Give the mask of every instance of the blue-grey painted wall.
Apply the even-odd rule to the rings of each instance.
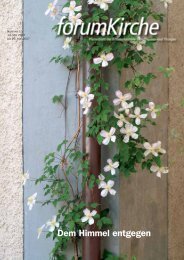
[[[49,17],[45,17],[44,13],[48,4],[48,0],[24,0],[24,32],[30,39],[24,42],[24,76],[23,99],[23,116],[24,160],[24,170],[29,171],[32,179],[39,177],[42,172],[44,156],[51,151],[54,151],[57,145],[64,137],[64,115],[61,116],[62,106],[52,104],[51,100],[54,95],[64,94],[68,73],[64,66],[51,63],[48,61],[55,55],[63,52],[61,39],[55,39],[55,33],[50,30],[54,24]],[[38,203],[30,212],[26,204],[27,197],[31,195],[36,191],[38,192],[38,199],[43,201],[43,192],[39,186],[35,186],[33,182],[29,182],[25,187],[24,192],[25,207],[24,214],[24,252],[25,260],[45,260],[49,259],[49,253],[53,244],[50,239],[45,239],[44,235],[37,241],[37,228],[47,221],[54,213],[54,208],[50,207],[41,207]],[[72,78],[68,94],[70,110],[70,123],[68,127],[68,136],[71,136],[76,126],[76,100],[74,90],[72,92],[74,80]]]
[[[120,223],[119,216],[119,208],[120,210],[119,203],[119,192],[118,192],[120,188],[119,185],[119,177],[117,173],[115,181],[115,185],[114,187],[116,191],[117,191],[116,196],[108,196],[104,199],[102,201],[102,207],[105,208],[110,208],[110,217],[112,218],[113,222],[113,226],[112,230],[119,230]],[[120,76],[116,71],[114,67],[112,68],[107,68],[104,73],[104,77],[107,82],[109,83],[110,87],[109,92],[109,96],[112,103],[115,96],[115,90],[119,89],[120,83]],[[108,249],[109,251],[119,255],[119,243],[120,241],[118,237],[106,237],[108,238],[103,238],[102,243],[102,250],[104,249]],[[107,163],[107,159],[110,158],[112,159],[116,152],[115,147],[115,145],[112,145],[112,146],[105,147],[107,146],[102,146],[102,164],[101,162],[102,168],[102,172],[104,167]]]
[[[64,94],[68,75],[68,72],[63,65],[57,65],[48,62],[52,56],[59,54],[63,52],[61,39],[55,39],[55,34],[50,30],[54,24],[49,17],[45,17],[44,13],[48,3],[48,0],[24,0],[24,32],[30,39],[24,42],[24,76],[23,99],[23,118],[24,152],[24,169],[29,171],[32,179],[39,177],[42,172],[44,156],[51,151],[54,151],[57,145],[64,137],[64,115],[60,113],[62,109],[60,106],[52,104],[51,99],[54,95]],[[37,228],[47,221],[54,213],[54,208],[50,207],[42,207],[37,203],[31,212],[26,205],[27,197],[38,191],[38,200],[43,200],[43,192],[40,186],[35,187],[34,182],[28,182],[24,190],[25,209],[24,210],[24,260],[48,260],[50,251],[52,247],[52,243],[50,239],[45,239],[43,234],[37,241]],[[69,138],[77,127],[77,107],[74,86],[74,76],[73,74],[69,88],[68,97],[69,110],[68,113],[68,123],[67,132]],[[112,216],[117,230],[119,226],[119,210],[117,198],[108,198],[104,201],[104,205],[108,206],[113,205]],[[109,238],[103,241],[103,246],[115,252],[119,251],[119,239]],[[113,79],[107,72],[109,80],[116,89],[118,84],[118,79],[113,72]],[[103,149],[103,157],[102,168],[105,165],[107,158],[111,157],[111,151],[110,153]]]

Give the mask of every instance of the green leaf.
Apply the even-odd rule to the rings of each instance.
[[[105,208],[107,209],[101,210],[100,215],[100,217],[106,217],[109,213],[109,208]]]
[[[140,163],[141,163],[141,162],[144,157],[144,155],[142,151],[137,151],[136,156],[137,162]]]
[[[52,102],[55,103],[53,104],[60,103],[62,104],[63,98],[65,96],[61,95],[57,96],[56,95],[52,98]]]
[[[156,156],[158,157],[154,157],[154,160],[156,164],[160,167],[161,167],[161,160],[160,156]]]
[[[174,72],[174,68],[172,67],[165,68],[161,66],[158,68],[160,72],[162,72],[165,78],[169,78],[170,77],[172,72]]]
[[[129,159],[130,155],[129,150],[129,145],[123,142],[122,141],[119,145],[118,143],[120,154],[120,161],[124,163],[126,163]]]
[[[102,217],[101,220],[103,224],[108,225],[112,225],[112,220],[110,218],[106,217]]]
[[[101,144],[103,140],[103,137],[101,135],[97,135],[97,140],[99,144]]]
[[[100,205],[97,203],[91,203],[90,206],[92,208],[96,208]]]

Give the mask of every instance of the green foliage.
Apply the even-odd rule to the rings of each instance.
[[[113,33],[107,39],[101,40],[96,35],[79,37],[81,35],[73,36],[71,46],[72,56],[65,56],[59,55],[52,58],[51,61],[57,64],[62,64],[70,70],[80,69],[80,64],[84,61],[90,62],[89,76],[86,82],[91,88],[91,92],[94,96],[97,104],[90,113],[90,121],[87,127],[87,136],[95,138],[100,145],[104,139],[100,134],[101,130],[109,131],[111,127],[116,127],[116,152],[112,160],[119,161],[119,173],[127,177],[137,172],[137,166],[141,165],[142,169],[149,169],[154,164],[161,166],[161,154],[156,157],[151,155],[146,159],[144,155],[145,150],[143,144],[148,141],[142,134],[142,129],[149,125],[153,125],[156,123],[147,117],[144,122],[137,126],[138,140],[130,139],[129,143],[124,143],[123,136],[117,126],[118,120],[114,115],[114,107],[110,99],[108,90],[112,87],[103,76],[105,69],[99,64],[92,63],[94,57],[98,57],[103,53],[113,52],[114,58],[111,63],[120,75],[124,69],[132,69],[132,76],[121,86],[132,93],[134,106],[140,108],[142,113],[147,113],[147,108],[150,101],[146,99],[142,99],[140,95],[145,92],[148,86],[156,77],[153,73],[142,74],[139,70],[137,66],[144,63],[150,64],[155,56],[154,50],[154,46],[157,41],[156,37],[150,36],[144,40],[143,47],[140,51],[136,48],[140,40],[129,32],[124,36],[118,36]],[[86,184],[91,190],[99,184],[99,179],[96,178],[95,173],[89,173],[89,166],[88,155],[81,152],[79,147],[77,147],[77,137],[70,142],[64,141],[58,145],[56,152],[49,153],[45,158],[45,165],[43,174],[36,180],[36,184],[41,183],[44,185],[44,194],[47,200],[43,204],[51,204],[57,209],[57,217],[60,227],[63,231],[72,231],[78,233],[80,229],[84,229],[87,224],[82,222],[83,211],[86,207],[91,210],[97,209],[98,213],[94,217],[96,224],[99,229],[106,229],[112,227],[112,221],[109,215],[109,209],[103,209],[99,211],[99,205],[94,201],[88,204],[83,200],[83,191]],[[101,21],[106,23],[110,18],[125,18],[124,22],[135,22],[144,17],[147,22],[148,20],[163,22],[164,15],[154,11],[152,1],[142,0],[114,0],[107,12],[94,5],[91,7],[90,12],[87,7],[82,14],[82,19],[85,23],[85,27],[89,23]],[[62,260],[67,259],[64,253],[70,243],[73,243],[77,249],[80,239],[79,235],[75,237],[67,236],[58,237],[56,229],[54,232],[48,232],[46,237],[52,237],[55,243],[51,254],[51,258],[57,260]],[[125,260],[131,259],[125,256],[117,256],[105,250],[102,260]],[[164,77],[168,78],[174,69],[159,67],[159,71],[163,73]],[[53,103],[63,103],[63,95],[53,97]],[[157,113],[166,108],[166,105],[157,106]],[[113,179],[111,175],[106,173],[106,180]],[[58,33],[58,25],[54,25],[53,30]],[[123,110],[122,112],[126,120],[128,116]],[[130,123],[134,124],[134,119],[130,118]],[[131,260],[136,260],[136,256],[132,256]],[[64,5],[69,7],[69,1]],[[76,4],[82,4],[78,0]],[[135,27],[135,32],[139,29]],[[77,259],[82,259],[79,255]]]
[[[55,95],[52,99],[52,101],[54,104],[58,104],[59,103],[63,105],[63,95],[58,95],[60,96]]]
[[[129,260],[127,259],[134,260],[138,259],[134,256],[133,256],[130,258],[129,259],[126,255],[122,256],[117,256],[111,252],[110,252],[106,250],[104,250],[103,256],[102,260]]]
[[[68,68],[70,70],[75,70],[76,68],[76,63],[74,59],[74,57],[69,56],[63,57],[60,55],[58,56],[51,57],[53,58],[49,61],[51,62],[55,62],[57,64],[62,64]]]
[[[113,223],[112,222],[111,218],[109,216],[109,210],[108,208],[106,209],[101,210],[100,215],[100,217],[98,221],[97,220],[97,225],[99,229],[104,229],[111,228]]]
[[[174,72],[174,68],[172,67],[165,68],[161,66],[160,65],[159,70],[162,74],[163,72],[163,74],[165,78],[169,78],[170,77],[172,72]]]
[[[141,94],[143,92],[145,92],[146,85],[150,85],[148,84],[152,81],[151,80],[156,78],[155,74],[149,73],[145,75],[140,74],[136,74],[132,79],[125,82],[125,88],[135,91],[135,95],[137,96]]]
[[[89,164],[88,160],[85,160],[86,155],[79,150],[76,146],[70,148],[67,141],[65,140],[57,146],[57,152],[52,152],[45,156],[45,161],[44,173],[36,180],[35,184],[44,183],[44,188],[43,188],[46,199],[42,204],[43,206],[50,204],[57,208],[57,221],[59,221],[60,229],[68,232],[72,231],[78,233],[79,229],[84,229],[87,223],[82,223],[81,220],[84,208],[96,209],[100,206],[95,202],[88,204],[85,203],[82,198],[82,194],[79,188],[81,181],[79,180],[81,175],[83,178],[83,185],[85,185],[87,181],[91,190],[97,182],[95,175],[89,175]],[[77,236],[74,238],[70,236],[57,236],[57,232],[56,230],[52,233],[48,232],[46,236],[47,238],[51,237],[55,240],[55,244],[51,254],[53,259],[59,260],[62,259],[67,259],[63,253],[67,248],[69,243],[79,243],[80,237]],[[94,217],[95,221],[100,221],[99,227],[103,228],[113,224],[108,215],[108,210],[103,210],[100,215],[96,214]],[[70,182],[72,178],[74,182]]]

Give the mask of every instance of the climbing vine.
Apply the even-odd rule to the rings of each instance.
[[[124,35],[117,35],[112,32],[108,37],[104,35],[104,30],[97,30],[95,34],[89,36],[80,34],[65,36],[62,32],[58,35],[59,24],[57,22],[53,29],[58,37],[64,37],[63,50],[69,50],[70,55],[57,55],[50,60],[55,63],[64,64],[69,72],[65,95],[53,96],[53,103],[60,103],[65,114],[65,124],[67,111],[69,111],[67,99],[67,90],[72,72],[76,74],[75,92],[78,98],[78,127],[71,140],[64,139],[58,146],[55,152],[48,153],[45,158],[45,165],[43,173],[34,183],[44,183],[44,194],[46,199],[41,205],[52,204],[56,209],[56,214],[42,226],[38,230],[38,239],[44,229],[47,237],[52,237],[55,243],[51,253],[51,259],[66,259],[65,251],[69,245],[73,243],[73,259],[81,259],[80,239],[79,230],[83,230],[88,225],[96,225],[100,231],[113,226],[109,213],[110,209],[102,209],[99,213],[97,209],[99,205],[95,202],[87,204],[83,198],[83,191],[86,183],[91,190],[97,185],[101,192],[102,198],[108,196],[116,196],[116,191],[114,187],[118,173],[127,177],[136,172],[138,165],[161,178],[162,174],[168,173],[168,168],[162,165],[161,158],[166,152],[162,145],[161,141],[156,140],[151,144],[143,134],[142,130],[150,125],[155,125],[155,121],[160,112],[168,106],[164,105],[156,105],[153,101],[142,97],[148,86],[157,76],[151,72],[145,74],[141,73],[139,65],[143,63],[147,66],[152,62],[155,55],[154,47],[157,42],[157,36],[133,36],[129,31]],[[56,0],[50,4],[45,14],[59,21],[62,16],[66,16],[65,23],[69,21],[75,25],[83,23],[86,25],[95,22],[107,23],[111,17],[122,18],[129,22],[138,22],[143,16],[146,21],[153,20],[163,23],[164,15],[155,11],[152,2],[148,0],[89,0],[88,4],[81,1],[68,1],[64,6]],[[100,145],[115,146],[116,153],[111,158],[107,158],[107,162],[97,179],[89,170],[88,154],[82,153],[79,139],[83,124],[82,117],[90,118],[87,128],[86,136],[96,138]],[[108,66],[114,66],[119,74],[124,70],[132,71],[132,75],[114,94],[113,103],[110,99],[108,92],[111,87],[106,78],[104,72]],[[87,77],[84,90],[80,87],[81,65],[84,61],[89,64],[88,79]],[[27,206],[31,210],[37,199],[37,192],[28,198]],[[58,236],[58,227],[65,232],[74,231],[77,236]],[[117,257],[106,251],[102,259],[126,259],[126,256]],[[174,69],[160,67],[159,71],[167,78]],[[161,0],[166,8],[173,1],[169,0]],[[24,176],[24,185],[29,176],[28,172]],[[117,28],[121,25],[117,23]],[[139,30],[135,26],[135,31]],[[92,106],[94,101],[96,105]]]

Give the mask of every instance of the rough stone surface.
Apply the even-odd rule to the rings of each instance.
[[[17,30],[22,28],[22,0],[2,0],[0,6],[0,22],[1,26],[0,45],[0,168],[1,166],[0,176],[0,260],[23,260],[23,207],[21,178],[22,168],[22,41],[7,41],[7,29],[12,30]],[[175,67],[175,72],[169,82],[169,102],[170,108],[169,117],[169,148],[168,148],[170,172],[168,176],[168,218],[169,222],[168,235],[168,260],[184,260],[184,230],[183,226],[184,204],[183,190],[184,182],[184,176],[183,172],[184,164],[183,156],[184,150],[181,144],[184,144],[184,123],[183,119],[184,103],[184,84],[183,69],[184,71],[183,36],[184,2],[180,0],[175,0],[173,5],[169,8],[168,31],[168,36],[177,39],[177,43],[169,44],[169,66]],[[132,180],[127,181],[134,191],[139,188],[135,193],[135,197],[140,201],[140,205],[132,207],[132,202],[129,203],[130,209],[125,204],[126,214],[131,220],[130,229],[136,228],[136,223],[132,223],[132,216],[136,215],[137,221],[144,227],[146,217],[146,211],[150,215],[149,208],[144,212],[140,210],[146,199],[149,201],[162,200],[162,205],[166,199],[159,196],[158,190],[155,189],[153,193],[145,188],[145,178],[144,174],[140,174],[131,185]],[[139,245],[134,242],[122,245],[122,252],[125,253],[133,252],[139,252],[141,258],[145,250],[145,242]],[[146,181],[152,186],[152,177],[148,176]],[[122,195],[127,188],[122,183]],[[161,120],[167,120],[162,117],[158,125],[165,125]],[[125,228],[125,220],[123,217],[122,222],[122,228]],[[164,138],[164,128],[159,137]],[[166,254],[158,260],[164,260],[167,258]],[[167,93],[166,96],[157,98],[167,100]],[[159,247],[155,250],[156,247],[151,243],[153,250],[157,251]],[[156,99],[157,94],[153,90],[153,95]],[[157,223],[160,228],[162,223]],[[154,259],[150,255],[149,260]],[[163,209],[158,207],[162,213]],[[156,185],[161,185],[158,181]],[[149,223],[153,223],[152,218]],[[167,190],[164,182],[165,191]],[[164,223],[164,217],[161,221]],[[136,214],[139,211],[140,215]],[[126,252],[123,249],[127,249]]]
[[[184,1],[178,0],[174,0],[169,10],[169,23],[168,30],[170,38],[176,38],[176,42],[169,44],[169,65],[174,67],[175,71],[169,81],[169,102],[170,108],[169,141],[169,166],[170,170],[168,182],[169,186],[168,198],[169,204],[168,203],[169,225],[169,260],[184,260],[184,227],[183,223],[184,215],[184,194],[183,190],[184,184],[184,162],[183,158],[184,154],[184,116],[184,77],[183,73],[184,69],[184,54],[183,50],[184,42],[184,29],[183,25],[184,15],[183,11],[184,9]]]
[[[21,177],[22,171],[22,40],[7,41],[7,30],[21,30],[22,26],[22,0],[2,0],[0,6],[0,23],[1,27],[0,42],[0,169],[1,167],[0,174],[0,259],[7,260],[19,260],[23,259],[23,210]]]

